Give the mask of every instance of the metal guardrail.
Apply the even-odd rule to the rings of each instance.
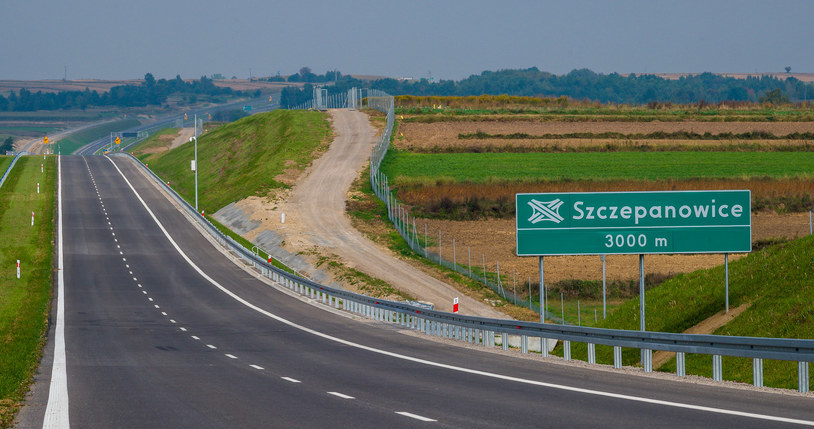
[[[809,389],[809,362],[814,362],[814,340],[765,338],[632,331],[475,317],[420,308],[404,302],[389,301],[330,287],[286,272],[274,266],[222,233],[161,179],[135,157],[126,153],[117,153],[116,156],[129,157],[155,181],[216,240],[272,280],[290,289],[328,306],[380,321],[394,323],[432,335],[493,347],[499,343],[505,351],[509,346],[509,336],[520,337],[521,352],[528,353],[529,338],[540,338],[542,346],[549,338],[563,341],[565,359],[570,360],[571,341],[588,344],[588,363],[595,364],[595,344],[613,346],[614,368],[622,367],[622,347],[637,348],[642,351],[644,371],[652,371],[652,350],[677,352],[677,375],[685,376],[684,362],[686,353],[708,354],[713,356],[713,380],[722,380],[721,356],[753,358],[753,381],[756,386],[763,386],[763,359],[798,361],[798,390],[806,393]],[[548,356],[548,348],[543,346],[541,350],[542,356]]]
[[[7,168],[3,175],[0,179],[0,188],[2,188],[2,186],[5,181],[12,170],[14,166],[18,160],[20,156],[27,155],[29,155],[29,153],[25,151],[20,151],[22,152],[17,153],[13,159],[11,163]]]

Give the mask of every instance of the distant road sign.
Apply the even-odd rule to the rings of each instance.
[[[746,191],[680,191],[516,194],[517,255],[521,256],[623,254],[722,253],[751,251],[751,193]]]
[[[115,143],[118,144],[122,143],[121,142],[121,139],[118,135],[115,139]]]
[[[43,139],[44,144],[49,144],[49,139],[46,135]]]
[[[251,106],[249,105],[244,105],[243,108],[244,111],[249,111],[251,110]]]

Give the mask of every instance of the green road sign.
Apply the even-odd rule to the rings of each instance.
[[[751,251],[751,198],[749,190],[739,191],[680,191],[516,194],[517,255],[521,256],[621,254],[722,253]]]

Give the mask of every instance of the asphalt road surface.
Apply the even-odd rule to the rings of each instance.
[[[225,257],[125,158],[63,156],[61,165],[64,268],[64,340],[68,396],[56,399],[53,386],[50,400],[66,400],[70,426],[79,428],[284,427],[736,427],[790,427],[814,421],[814,398],[693,384],[586,369],[433,342],[380,323],[357,320],[318,308],[260,281]],[[18,427],[42,427],[51,372],[50,362],[61,354],[53,323],[41,373]],[[59,324],[57,301],[52,313]]]

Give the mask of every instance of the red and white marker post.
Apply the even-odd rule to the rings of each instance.
[[[37,192],[39,195],[40,191],[40,185],[41,184],[37,183]]]
[[[34,213],[32,210],[31,217],[31,226],[35,225],[34,224]]]
[[[459,301],[458,297],[455,297],[453,301],[453,313],[457,313],[459,310]]]
[[[20,279],[20,260],[17,260],[16,271],[17,279]]]

